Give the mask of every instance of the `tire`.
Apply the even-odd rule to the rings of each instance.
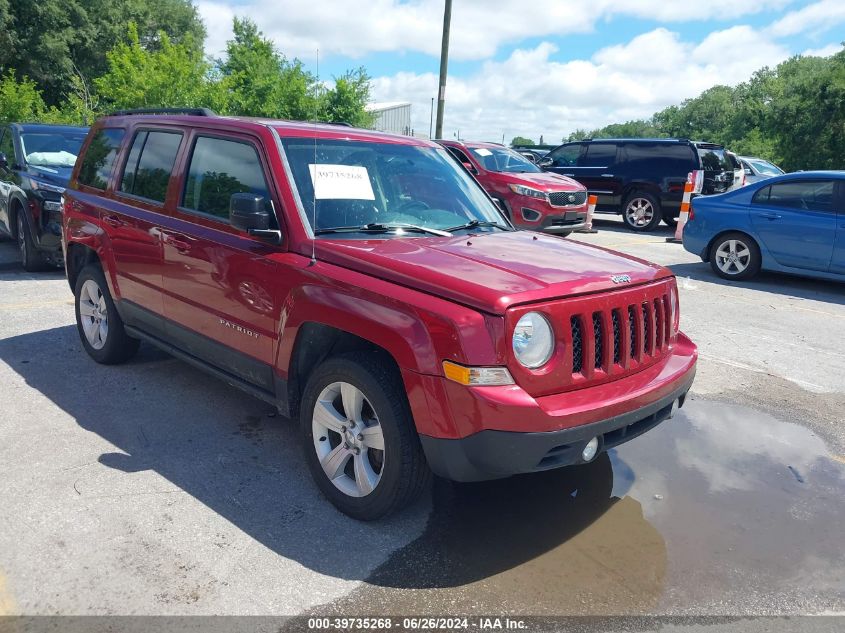
[[[415,429],[402,380],[388,359],[379,352],[352,352],[329,358],[317,367],[307,381],[300,411],[300,430],[305,457],[314,479],[322,493],[342,512],[353,518],[365,521],[375,520],[401,509],[416,499],[432,478]],[[344,403],[350,403],[352,412],[360,402],[358,414],[346,415]],[[357,434],[362,424],[368,430],[365,434]]]
[[[671,228],[676,228],[678,222],[678,218],[673,217],[669,216],[668,217],[664,215],[662,218],[662,222],[667,226]]]
[[[731,280],[746,280],[755,276],[760,271],[762,260],[760,250],[755,241],[746,234],[738,232],[730,232],[718,237],[712,244],[709,255],[711,267],[720,278]],[[733,261],[730,260],[733,253]]]
[[[47,263],[44,257],[37,249],[26,226],[26,222],[24,219],[24,211],[19,208],[16,213],[17,235],[17,241],[22,265],[25,271],[30,272],[38,272],[43,270],[47,267]]]
[[[127,335],[123,323],[110,294],[102,269],[98,266],[89,264],[80,273],[75,284],[75,311],[78,332],[84,348],[91,358],[102,364],[120,364],[134,356],[139,347],[140,341]]]
[[[648,193],[635,191],[626,198],[622,208],[622,215],[623,221],[629,229],[639,232],[651,231],[655,229],[662,219],[662,214],[659,201],[652,195]]]

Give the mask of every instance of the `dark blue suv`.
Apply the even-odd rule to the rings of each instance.
[[[62,264],[61,239],[61,199],[88,128],[50,125],[13,124],[0,127],[0,233],[17,240],[24,269],[31,272]]]

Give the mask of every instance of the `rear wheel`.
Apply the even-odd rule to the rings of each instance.
[[[655,229],[662,218],[660,205],[657,199],[649,193],[641,192],[634,192],[627,197],[623,206],[622,216],[625,223],[629,228],[635,231],[650,231]]]
[[[374,352],[354,352],[330,358],[320,365],[309,378],[304,391],[300,417],[300,427],[305,456],[312,474],[322,493],[340,510],[351,517],[362,520],[374,520],[400,509],[416,499],[431,477],[414,425],[401,379],[382,354]]]
[[[126,361],[137,352],[140,342],[126,333],[122,320],[110,295],[103,272],[97,265],[88,265],[82,270],[77,279],[75,289],[75,308],[78,331],[85,351],[97,362],[104,364],[118,364]]]
[[[37,250],[25,223],[23,210],[19,209],[16,214],[17,232],[17,240],[22,266],[28,272],[36,272],[46,269],[46,261],[42,254]]]
[[[725,279],[738,280],[750,279],[759,272],[761,265],[761,256],[759,248],[752,238],[739,232],[732,232],[719,237],[712,245],[710,255],[710,261],[713,271],[719,276]]]

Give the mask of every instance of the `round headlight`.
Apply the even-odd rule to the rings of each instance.
[[[528,312],[520,318],[514,330],[512,344],[516,359],[525,367],[533,369],[541,366],[548,362],[552,355],[554,347],[554,339],[551,326],[546,318],[542,314],[535,312]]]

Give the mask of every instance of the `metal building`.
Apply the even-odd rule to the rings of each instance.
[[[366,110],[374,114],[376,118],[372,126],[373,129],[379,131],[412,136],[413,131],[411,127],[411,103],[407,102],[387,102],[385,103],[371,103],[366,106]]]

